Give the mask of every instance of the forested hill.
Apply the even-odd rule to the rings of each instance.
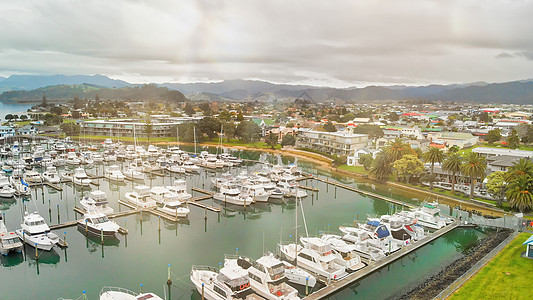
[[[170,90],[165,87],[159,87],[155,85],[146,85],[130,87],[116,88],[107,88],[90,84],[78,84],[76,85],[57,85],[44,87],[29,91],[10,91],[0,94],[0,101],[7,102],[40,102],[44,96],[51,101],[64,101],[72,99],[75,97],[93,99],[98,96],[101,100],[124,100],[143,101],[147,100],[158,101],[171,101],[180,102],[188,100],[182,93],[176,90]]]

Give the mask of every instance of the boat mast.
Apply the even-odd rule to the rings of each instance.
[[[194,146],[194,151],[196,157],[196,151],[197,153],[196,148],[196,136],[195,125],[193,128],[193,132]]]
[[[179,149],[179,125],[176,126],[177,132],[177,146]]]
[[[298,201],[296,201],[295,218],[295,258],[294,262],[296,266],[297,264],[297,258],[298,252],[297,248],[298,244]]]

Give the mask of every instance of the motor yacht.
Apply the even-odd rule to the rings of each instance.
[[[300,241],[306,248],[309,244],[312,248],[313,243],[317,244],[320,242],[324,242],[330,245],[332,249],[332,254],[336,256],[335,262],[349,270],[354,271],[358,270],[364,267],[366,265],[361,261],[361,257],[356,253],[354,245],[350,245],[342,241],[338,243],[333,244],[331,240],[326,240],[322,238],[316,237],[301,237]]]
[[[225,264],[236,264],[240,267],[248,272],[250,280],[250,285],[253,290],[262,297],[269,299],[300,299],[298,296],[298,291],[293,287],[287,284],[287,280],[285,276],[285,268],[283,263],[271,253],[264,255],[256,261],[233,255],[225,255]]]
[[[293,243],[287,244],[280,244],[279,249],[288,261],[296,261],[296,265],[301,267],[313,273],[324,277],[330,280],[338,280],[346,276],[347,274],[344,266],[340,265],[336,262],[336,257],[332,251],[331,245],[319,239],[315,240],[310,240],[306,247],[302,247],[301,245]]]
[[[82,168],[76,168],[74,171],[72,178],[72,182],[76,185],[78,185],[84,187],[88,187],[91,183],[92,182],[89,178],[85,172],[86,171]]]
[[[104,287],[101,291],[99,296],[99,300],[164,300],[157,295],[153,293],[136,293],[132,291],[126,289],[115,287]]]
[[[241,192],[242,192],[247,195],[252,197],[255,202],[268,202],[268,200],[271,194],[265,191],[265,190],[262,185],[250,184],[246,184],[242,186],[241,187]]]
[[[49,251],[59,242],[59,237],[55,234],[51,232],[49,227],[46,223],[44,219],[37,212],[31,213],[25,212],[21,229],[16,230],[15,232],[22,241],[31,246],[42,250]]]
[[[191,271],[190,278],[199,293],[204,295],[205,298],[211,300],[219,300],[244,299],[251,289],[250,286],[250,280],[247,271],[242,269],[236,264],[227,264],[218,271],[215,268],[203,266],[193,266]]]
[[[88,233],[101,236],[102,235],[105,237],[114,237],[120,228],[120,226],[114,222],[109,220],[108,217],[95,206],[88,206],[86,211],[82,219],[78,220],[77,224],[80,229]]]
[[[289,282],[303,286],[307,285],[309,287],[313,288],[316,284],[317,281],[315,276],[314,276],[308,272],[301,268],[293,265],[286,261],[282,261],[285,271],[285,275]]]
[[[104,172],[104,177],[109,180],[111,181],[122,182],[126,179],[125,178],[124,174],[120,171],[120,167],[117,165],[111,165],[107,167]]]
[[[25,172],[23,176],[25,182],[30,183],[28,184],[35,183],[41,183],[42,181],[41,173],[40,175],[37,171],[31,170],[26,172]]]
[[[68,152],[65,160],[66,164],[76,166],[74,165],[79,165],[81,162],[81,160],[80,160],[75,152]]]
[[[4,223],[2,215],[0,213],[0,254],[4,255],[8,255],[10,251],[18,252],[22,252],[23,246],[18,236],[13,232],[8,231],[8,230]]]
[[[227,182],[222,184],[220,188],[220,192],[214,194],[213,198],[219,201],[236,205],[247,206],[253,203],[253,198],[241,192],[236,184],[231,182]]]
[[[58,174],[57,171],[56,167],[52,166],[48,166],[45,172],[43,172],[42,177],[45,182],[48,182],[54,184],[60,183],[60,179]]]
[[[183,162],[183,167],[187,173],[198,173],[200,170],[200,168],[191,161],[189,160],[187,160]]]
[[[106,193],[100,190],[94,190],[96,191],[91,191],[87,197],[83,197],[80,201],[80,204],[85,211],[87,211],[93,206],[99,211],[105,214],[112,214],[114,211],[114,209],[110,207],[108,201]]]
[[[157,206],[157,202],[150,197],[150,187],[142,185],[141,185],[134,187],[134,188],[133,192],[129,192],[125,194],[126,199],[130,202],[138,207],[143,208],[150,208],[155,207]]]
[[[131,180],[142,180],[144,179],[144,175],[143,173],[138,171],[134,168],[132,168],[129,166],[125,166],[124,169],[123,175],[127,178]]]
[[[179,180],[175,180],[171,186],[165,186],[168,190],[177,194],[177,197],[180,201],[185,202],[189,201],[192,197],[192,196],[187,190],[187,185],[186,181],[182,179],[177,179]]]

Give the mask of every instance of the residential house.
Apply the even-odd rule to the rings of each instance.
[[[5,126],[0,126],[0,138],[9,137],[15,136],[15,129],[11,128],[13,127]]]
[[[359,160],[361,156],[367,154],[371,154],[374,159],[375,159],[377,155],[381,150],[382,149],[370,149],[366,147],[363,147],[363,148],[356,150],[353,155],[348,156],[347,159],[347,165],[352,166],[359,164]]]

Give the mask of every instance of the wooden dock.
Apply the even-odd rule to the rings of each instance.
[[[388,256],[382,260],[369,265],[349,275],[338,281],[334,282],[304,298],[309,300],[320,299],[331,296],[333,294],[349,286],[363,278],[377,271],[391,263],[403,257],[408,254],[413,252],[456,228],[460,225],[459,221],[454,221],[453,223],[430,234],[421,240],[406,246],[394,253]]]
[[[300,185],[298,185],[298,189],[299,188],[312,191],[314,192],[318,192],[319,190],[318,188],[306,186]]]
[[[200,188],[192,187],[192,190],[198,192],[205,194],[204,196],[195,197],[190,199],[187,203],[201,208],[207,209],[214,212],[220,212],[221,210],[220,208],[211,206],[200,202],[199,201],[210,199],[214,196],[214,192]]]
[[[194,191],[209,195],[211,195],[211,196],[215,194],[215,192],[203,189],[202,188],[192,187],[191,189]]]
[[[135,210],[130,210],[111,214],[107,215],[109,219],[110,219],[127,216],[130,215],[135,214],[140,212],[140,210],[134,209]],[[75,221],[70,221],[59,224],[49,226],[51,230],[55,230],[69,227],[77,225],[78,220],[73,220]],[[73,210],[78,213],[83,215],[85,212],[81,207],[75,206]],[[121,227],[118,233],[127,234],[127,229]]]
[[[311,178],[319,181],[349,190],[355,192],[366,195],[383,200],[399,205],[401,205],[407,207],[414,208],[415,206],[408,203],[402,202],[392,198],[381,195],[368,191],[344,184],[332,181],[314,176]]]

